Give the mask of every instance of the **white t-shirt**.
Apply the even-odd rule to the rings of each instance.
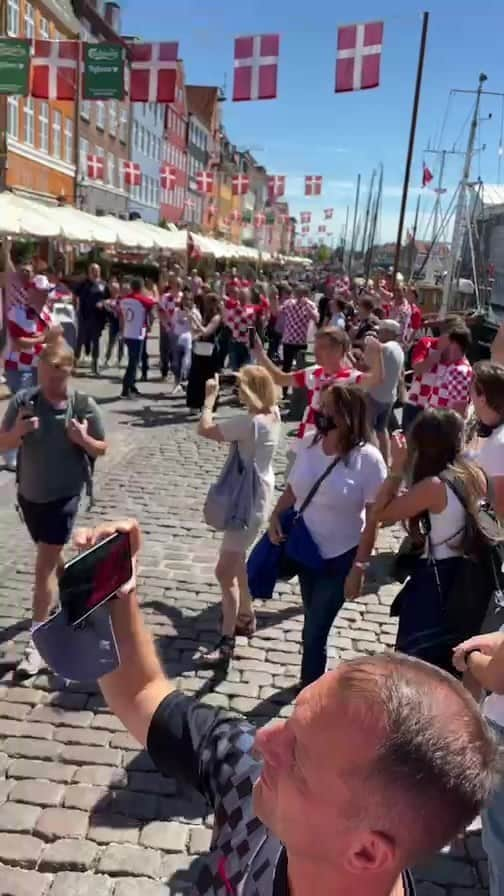
[[[265,522],[269,517],[273,504],[275,481],[273,463],[274,454],[280,440],[281,428],[281,421],[279,413],[276,409],[271,415],[260,414],[253,417],[246,413],[242,413],[227,420],[219,421],[218,426],[226,441],[238,443],[238,449],[244,462],[254,458],[261,485],[254,514],[261,522]]]
[[[481,440],[479,452],[476,459],[479,464],[490,479],[491,478],[504,476],[504,425],[500,425],[488,438]]]
[[[321,486],[303,514],[304,520],[324,559],[340,556],[358,545],[365,522],[365,506],[373,502],[387,474],[386,465],[379,450],[369,443],[354,449],[346,459],[339,462]],[[313,434],[309,434],[299,445],[296,460],[288,480],[296,497],[296,509],[300,507],[314,484],[335,458],[322,452],[321,441],[313,445]]]
[[[157,303],[151,298],[140,295],[132,295],[121,299],[120,306],[120,312],[124,320],[123,333],[123,339],[142,340],[146,335],[148,311]]]

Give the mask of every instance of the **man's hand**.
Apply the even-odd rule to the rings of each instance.
[[[480,635],[474,636],[455,647],[453,655],[453,664],[458,671],[463,672],[466,670],[465,656],[468,651],[473,650],[477,650],[486,656],[493,657],[504,643],[504,634],[499,632],[494,632],[484,635]]]
[[[18,413],[14,429],[16,435],[20,440],[29,433],[37,431],[39,427],[39,418],[36,416],[28,416],[25,409],[21,408]]]
[[[74,444],[80,447],[84,447],[86,441],[88,425],[87,424],[87,419],[81,422],[74,418],[72,418],[67,425],[67,433],[70,440]]]
[[[140,526],[136,519],[128,519],[110,523],[104,523],[95,528],[80,528],[75,531],[73,540],[74,546],[79,552],[90,549],[107,538],[117,533],[124,533],[129,535],[133,575],[129,582],[124,585],[116,594],[120,597],[127,596],[136,590],[136,581],[138,565],[138,559],[142,542]]]

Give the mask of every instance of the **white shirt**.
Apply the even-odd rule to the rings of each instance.
[[[141,340],[145,338],[146,334],[147,319],[148,311],[156,304],[154,300],[148,297],[139,295],[132,295],[121,299],[120,307],[120,311],[124,321],[123,334],[123,339]]]
[[[488,438],[481,440],[481,446],[476,460],[490,479],[491,478],[504,476],[504,425],[500,425]]]
[[[358,545],[365,522],[365,506],[373,502],[387,474],[387,469],[381,454],[376,447],[368,443],[353,450],[347,458],[339,462],[321,486],[303,514],[304,520],[324,559],[333,558],[345,553]],[[335,458],[322,452],[321,441],[313,445],[313,433],[303,439],[299,446],[295,463],[289,477],[289,482],[296,497],[296,510],[300,507],[314,484]]]

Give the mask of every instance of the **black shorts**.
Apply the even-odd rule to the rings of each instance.
[[[40,542],[51,545],[64,545],[70,540],[79,505],[80,496],[75,496],[42,503],[32,502],[18,495],[18,502],[24,518],[25,523],[32,539],[36,544]]]

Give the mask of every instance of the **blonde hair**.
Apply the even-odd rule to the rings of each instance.
[[[49,334],[45,345],[40,355],[40,361],[43,361],[55,368],[68,368],[72,370],[74,366],[75,360],[74,352],[63,337],[58,334]]]
[[[268,371],[256,365],[246,365],[237,374],[237,383],[245,404],[250,412],[269,412],[273,409],[277,402],[277,391],[272,378]]]

